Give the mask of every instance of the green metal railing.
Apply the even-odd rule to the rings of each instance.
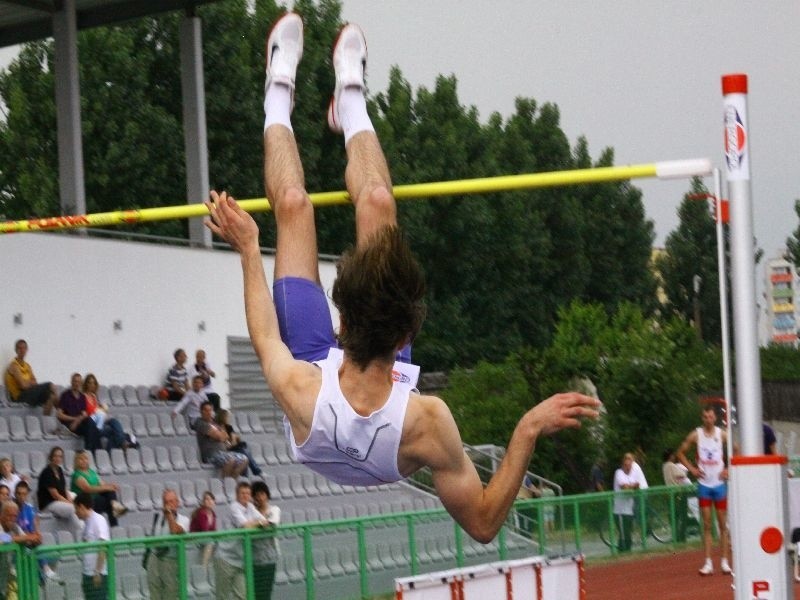
[[[614,492],[597,493],[517,501],[506,525],[491,544],[484,546],[473,540],[441,509],[286,525],[269,530],[254,529],[155,537],[116,539],[107,542],[63,544],[30,549],[10,544],[0,547],[0,582],[8,553],[13,552],[20,598],[27,600],[43,599],[38,560],[60,561],[56,569],[74,590],[80,580],[83,555],[104,551],[108,570],[108,599],[122,598],[123,583],[141,579],[144,549],[170,548],[175,560],[180,600],[191,599],[200,594],[195,574],[204,573],[202,559],[205,545],[235,547],[243,558],[241,566],[249,600],[253,600],[255,587],[253,561],[257,549],[273,537],[282,549],[274,597],[317,598],[320,582],[325,582],[323,598],[362,597],[391,591],[393,578],[448,568],[534,555],[551,555],[580,552],[588,556],[614,556],[620,552],[613,514]],[[637,509],[634,551],[645,551],[664,544],[680,545],[690,538],[682,535],[686,519],[686,499],[695,492],[691,487],[660,487],[624,493],[635,497]],[[341,592],[332,592],[329,582],[337,581]],[[214,570],[212,562],[205,569]]]

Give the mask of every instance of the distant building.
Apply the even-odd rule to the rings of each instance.
[[[798,346],[798,331],[796,309],[797,289],[798,281],[794,264],[782,258],[769,260],[766,264],[765,298],[766,302],[765,310],[766,316],[766,343],[771,344]]]

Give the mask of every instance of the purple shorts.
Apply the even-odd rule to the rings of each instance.
[[[282,340],[287,345],[295,359],[311,362],[326,359],[330,348],[338,346],[325,293],[321,286],[305,278],[285,277],[275,281],[273,287],[273,296]],[[397,361],[410,363],[411,355],[411,344],[402,348],[397,357]]]

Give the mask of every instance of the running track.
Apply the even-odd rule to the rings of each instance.
[[[715,565],[716,570],[715,575],[704,577],[696,573],[703,561],[703,554],[701,550],[639,558],[633,557],[629,560],[597,565],[588,565],[585,571],[587,600],[722,600],[733,599],[732,577],[720,574],[717,561]],[[794,599],[800,600],[800,584],[794,584]]]

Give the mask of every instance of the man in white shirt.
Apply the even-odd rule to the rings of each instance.
[[[82,588],[85,600],[107,600],[107,569],[104,550],[99,551],[86,551],[83,556],[83,567]],[[77,495],[74,501],[76,516],[84,522],[84,528],[82,536],[82,542],[110,541],[110,529],[107,521],[104,516],[94,511],[92,507],[92,498],[90,494],[83,492]]]
[[[220,543],[215,561],[215,575],[217,595],[218,600],[247,600],[247,586],[245,580],[243,558],[243,543],[242,539],[238,539]],[[231,504],[229,517],[225,529],[268,527],[269,521],[256,508],[252,502],[252,489],[249,482],[243,481],[237,485],[236,496],[236,501]]]
[[[180,401],[174,408],[171,413],[172,419],[176,418],[180,414],[184,414],[187,420],[187,423],[190,429],[194,430],[196,421],[201,417],[201,408],[203,403],[209,401],[207,394],[203,388],[203,380],[201,375],[195,375],[192,379],[192,389],[186,393]]]
[[[152,546],[146,563],[148,586],[151,600],[174,600],[179,597],[178,580],[177,550],[176,545]],[[154,515],[151,534],[155,536],[175,535],[188,533],[190,526],[190,520],[187,516],[177,513],[180,506],[180,500],[175,490],[168,488],[162,493],[162,510]]]

